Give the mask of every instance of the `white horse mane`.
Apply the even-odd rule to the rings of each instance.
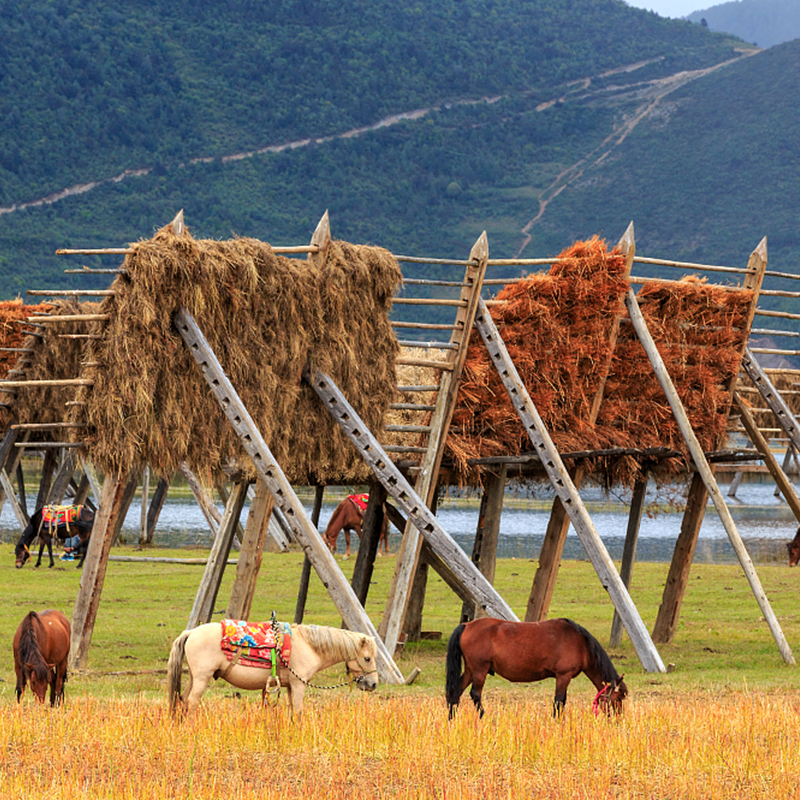
[[[292,624],[293,631],[299,633],[312,648],[342,660],[348,661],[359,657],[364,638],[374,644],[374,638],[365,634],[344,629],[313,625]]]

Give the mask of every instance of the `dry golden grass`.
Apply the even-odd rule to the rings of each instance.
[[[0,774],[4,798],[251,798],[519,798],[523,797],[566,798],[797,798],[800,783],[794,763],[798,745],[799,696],[741,693],[718,696],[634,697],[622,718],[609,720],[590,713],[591,693],[577,683],[562,720],[553,720],[542,692],[523,690],[510,694],[489,692],[487,715],[479,721],[468,700],[449,723],[443,699],[417,695],[314,694],[301,721],[290,720],[285,698],[277,709],[261,709],[254,693],[243,699],[225,698],[207,699],[196,717],[181,723],[168,718],[163,702],[77,698],[58,710],[35,706],[26,699],[21,706],[5,705],[0,712]]]

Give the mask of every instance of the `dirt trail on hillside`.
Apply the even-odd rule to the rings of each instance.
[[[600,145],[575,164],[564,170],[540,195],[538,213],[522,229],[524,239],[517,255],[521,254],[530,241],[530,229],[544,214],[549,203],[578,177],[587,166],[601,163],[653,109],[666,96],[685,84],[758,51],[745,51],[741,56],[703,70],[683,72],[657,80],[627,87],[627,92],[614,96],[619,97],[641,95],[642,101],[635,114],[621,122]],[[371,125],[320,138],[307,138],[222,156],[220,160],[226,163],[255,157],[358,136],[408,120],[418,120],[435,111],[452,106],[498,102],[504,95],[468,100],[444,101],[436,105],[390,115]],[[154,167],[127,168],[114,177],[96,179],[70,186],[40,198],[0,207],[0,216],[35,207],[52,204],[73,196],[87,193],[103,185],[146,175],[153,171]],[[659,59],[652,59],[613,69],[596,76],[580,79],[567,84],[562,95],[539,105],[536,111],[542,111],[558,102],[582,101],[609,91],[608,87],[596,90],[592,89],[593,81],[617,74],[632,72]],[[216,157],[198,157],[179,165],[180,169],[190,165],[213,162]]]
[[[717,70],[728,66],[759,51],[755,50],[745,50],[737,57],[704,69],[692,71],[685,71],[644,83],[631,85],[624,91],[615,94],[615,98],[639,98],[639,103],[634,112],[621,120],[601,143],[577,162],[563,170],[541,194],[538,200],[538,213],[522,228],[523,242],[515,255],[519,258],[532,239],[530,230],[544,215],[548,206],[560,193],[581,176],[587,168],[601,164],[627,137],[641,122],[651,115],[663,99],[678,89]],[[568,102],[587,99],[609,90],[606,88],[592,93],[591,82],[581,84],[582,94],[570,94],[539,106],[536,110],[543,110],[557,102]]]

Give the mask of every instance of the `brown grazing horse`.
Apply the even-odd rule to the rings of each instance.
[[[799,527],[793,540],[786,544],[789,556],[789,565],[793,567],[797,565],[800,560],[800,527]]]
[[[67,664],[70,648],[71,629],[69,620],[58,610],[48,610],[37,613],[32,611],[27,614],[17,629],[13,642],[14,662],[16,677],[16,700],[20,702],[24,694],[27,682],[30,682],[31,689],[39,702],[44,703],[48,684],[50,688],[50,706],[57,706],[62,702],[64,695],[64,685],[67,679]]]
[[[344,530],[346,546],[345,558],[349,558],[351,553],[350,540],[351,531],[356,533],[360,540],[362,535],[363,512],[357,501],[358,497],[366,497],[366,495],[348,495],[338,504],[330,518],[323,536],[331,551],[335,552],[339,533]],[[383,547],[383,554],[388,554],[388,518],[384,512],[383,521],[379,541],[378,555],[380,555],[381,542]]]
[[[607,713],[620,711],[628,690],[623,680],[614,667],[608,655],[593,635],[570,619],[554,619],[541,622],[514,622],[492,618],[480,618],[456,627],[449,641],[446,664],[446,696],[451,720],[459,703],[461,694],[471,684],[470,695],[480,715],[484,713],[481,697],[487,675],[495,673],[513,682],[532,682],[554,677],[556,684],[553,712],[557,717],[565,706],[569,682],[582,672],[589,678],[598,690],[595,700],[595,709],[602,706]]]

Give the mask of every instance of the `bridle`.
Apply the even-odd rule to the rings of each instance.
[[[605,683],[597,693],[592,704],[592,708],[595,716],[599,716],[601,702],[604,706],[607,713],[608,709],[612,701],[612,697],[614,693],[622,683],[623,676],[619,676],[617,680],[609,683]]]

